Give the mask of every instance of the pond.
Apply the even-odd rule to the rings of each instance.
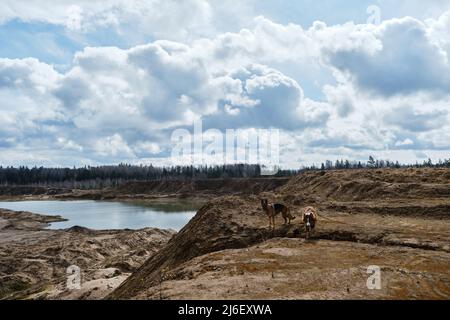
[[[0,202],[0,208],[18,211],[26,211],[40,214],[51,215],[59,215],[68,220],[68,221],[53,223],[47,229],[63,229],[75,226],[80,226],[96,230],[119,229],[140,229],[148,227],[179,230],[184,227],[195,214],[199,206],[193,204],[173,202],[148,204],[140,203],[117,202],[84,200],[82,201],[30,201]]]

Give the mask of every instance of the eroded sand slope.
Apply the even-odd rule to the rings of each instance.
[[[175,192],[171,197],[209,199],[189,224],[178,233],[155,229],[111,231],[95,231],[79,228],[56,231],[43,229],[46,224],[61,218],[0,210],[0,298],[13,299],[172,299],[363,299],[450,299],[450,169],[316,171],[307,172],[282,183],[270,180],[259,186],[260,181],[232,181],[222,188],[220,181],[192,189],[183,187],[181,193]],[[286,203],[298,217],[302,206],[312,205],[319,208],[320,218],[315,235],[305,241],[303,227],[298,218],[289,226],[283,226],[281,217],[277,218],[276,231],[268,230],[268,221],[260,208],[259,197]],[[44,195],[51,198],[72,197],[74,193],[82,198],[121,198],[146,199],[170,195],[160,193],[174,190],[143,183],[125,194],[118,189],[92,192],[73,191],[68,194]],[[83,270],[82,290],[66,290],[66,268],[75,263]],[[381,267],[382,289],[367,290],[367,267],[372,265]]]
[[[46,216],[23,212],[16,212],[0,209],[0,299],[101,299],[109,293],[121,283],[138,267],[148,258],[166,243],[175,232],[150,228],[136,231],[128,230],[94,231],[83,228],[76,227],[66,230],[43,230],[47,223],[60,220],[60,217]],[[74,264],[81,268],[82,284],[82,290],[67,290],[66,283],[67,279],[66,268]]]
[[[450,299],[450,169],[403,169],[399,170],[362,170],[307,173],[296,177],[274,192],[258,195],[288,203],[297,214],[304,205],[314,205],[319,208],[321,217],[317,230],[312,239],[305,241],[302,226],[297,219],[292,226],[278,226],[274,232],[267,230],[267,221],[260,209],[257,196],[225,197],[215,199],[201,209],[195,218],[163,248],[147,261],[111,294],[108,298],[171,299],[233,299],[286,298],[290,299],[319,298],[323,299],[372,298],[395,299]],[[366,284],[368,276],[367,267],[371,265],[378,265],[382,271],[382,290],[368,290]]]

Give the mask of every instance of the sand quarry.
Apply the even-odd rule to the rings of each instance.
[[[96,231],[80,228],[65,230],[43,230],[46,224],[61,218],[0,210],[0,298],[9,299],[450,299],[450,169],[375,169],[307,172],[290,179],[240,179],[209,182],[133,184],[118,189],[83,192],[75,190],[47,193],[43,189],[27,194],[13,190],[3,194],[2,198],[94,198],[152,201],[162,198],[197,198],[205,203],[194,218],[179,232],[153,229]],[[302,207],[310,205],[319,208],[320,220],[311,239],[305,239],[304,229],[299,217],[289,226],[284,226],[280,216],[274,231],[268,229],[268,221],[261,209],[259,201],[261,197],[286,203],[298,217]],[[66,285],[66,268],[74,263],[83,269],[81,290],[67,290]],[[374,290],[367,288],[368,266],[379,266],[382,286]]]

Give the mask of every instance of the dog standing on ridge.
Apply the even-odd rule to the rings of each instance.
[[[268,217],[269,219],[269,228],[271,228],[275,229],[275,217],[279,214],[281,213],[284,220],[285,220],[285,224],[290,224],[291,220],[295,219],[295,216],[292,216],[290,212],[290,208],[282,204],[278,203],[268,203],[268,199],[261,199],[261,205],[264,212]]]
[[[308,239],[310,235],[312,231],[313,231],[318,220],[318,216],[317,211],[314,207],[305,207],[303,210],[302,216],[302,220],[305,225],[306,232],[306,236]]]

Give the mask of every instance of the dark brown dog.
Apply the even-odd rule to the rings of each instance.
[[[268,199],[261,199],[261,205],[264,212],[265,212],[269,219],[269,228],[273,227],[274,230],[275,226],[275,217],[279,214],[281,213],[284,220],[285,220],[285,224],[290,224],[291,220],[295,220],[295,216],[291,215],[290,210],[290,208],[282,204],[278,203],[268,203]]]

